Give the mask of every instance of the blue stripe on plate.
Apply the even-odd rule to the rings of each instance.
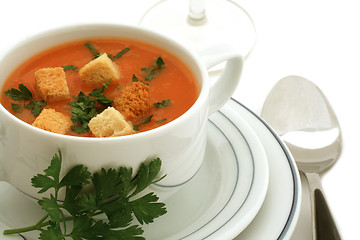
[[[234,188],[230,197],[228,200],[218,213],[211,219],[201,227],[191,233],[190,233],[182,238],[180,239],[183,239],[190,236],[194,234],[203,228],[215,219],[227,206],[229,202],[233,199],[234,193],[237,187],[239,178],[239,160],[238,155],[237,155],[233,145],[229,139],[228,137],[215,122],[209,119],[209,121],[212,125],[216,127],[218,131],[222,134],[229,144],[235,157],[236,165],[237,166],[236,173],[236,182]],[[218,111],[223,117],[235,127],[246,143],[251,155],[253,169],[253,173],[252,176],[254,176],[255,168],[254,159],[253,154],[249,145],[249,144],[239,128],[223,113],[219,111]],[[234,213],[229,219],[218,228],[204,238],[204,239],[209,237],[218,231],[225,225],[239,212],[243,205],[246,201],[251,191],[253,185],[254,179],[255,178],[252,178],[249,191],[248,192],[246,198],[245,198],[243,203]]]
[[[293,180],[293,200],[289,215],[286,223],[277,239],[281,240],[281,239],[285,238],[287,233],[289,230],[291,224],[295,217],[296,209],[297,204],[298,206],[298,200],[299,198],[297,189],[299,189],[301,185],[300,184],[297,177],[296,176],[298,171],[295,165],[291,154],[287,149],[287,148],[283,142],[275,132],[265,121],[252,111],[248,108],[236,100],[232,98],[231,100],[238,104],[245,109],[260,121],[263,123],[266,128],[267,128],[277,141],[281,147],[288,161],[292,176]]]

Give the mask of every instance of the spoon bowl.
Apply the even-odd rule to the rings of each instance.
[[[297,164],[299,171],[303,172],[309,183],[310,194],[312,210],[313,232],[313,239],[341,239],[328,207],[322,191],[319,174],[333,165],[340,156],[342,145],[342,139],[340,126],[336,116],[332,108],[327,99],[320,89],[312,82],[300,76],[289,76],[280,80],[272,89],[266,99],[263,107],[261,115],[273,129],[277,132],[288,147],[294,158]]]

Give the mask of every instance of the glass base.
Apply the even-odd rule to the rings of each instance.
[[[230,0],[206,0],[206,18],[198,21],[189,18],[189,1],[179,0],[164,0],[159,2],[147,11],[141,19],[139,24],[142,26],[158,32],[170,37],[196,51],[200,50],[208,46],[223,43],[230,44],[238,48],[245,58],[250,54],[256,43],[256,31],[252,20],[247,12],[237,4]]]

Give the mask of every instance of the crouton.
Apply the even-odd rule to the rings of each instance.
[[[150,95],[150,88],[146,85],[139,82],[135,82],[131,85],[126,87],[120,92],[120,96],[115,97],[113,106],[114,105],[115,109],[119,111],[127,120],[132,122],[133,124],[137,121],[147,112],[151,109],[153,105],[151,104]]]
[[[127,122],[122,115],[122,114],[112,107],[109,107],[101,113],[91,119],[88,125],[91,131],[95,137],[110,137],[121,136],[130,134],[134,133],[133,127],[131,123]]]
[[[91,61],[79,70],[80,78],[88,84],[91,85],[98,85],[98,86],[109,81],[110,79],[115,80],[120,78],[120,72],[118,68],[114,62],[108,57],[106,53],[103,53],[97,58]]]
[[[72,122],[71,121],[69,117],[60,112],[57,112],[53,109],[49,108],[47,109],[43,109],[39,116],[36,118],[32,125],[41,129],[60,134],[65,134],[70,130]]]
[[[70,94],[66,79],[66,75],[62,67],[56,67],[54,68],[44,68],[40,69],[35,72],[35,81],[36,87],[41,98],[49,102],[57,101],[66,99],[70,98]]]

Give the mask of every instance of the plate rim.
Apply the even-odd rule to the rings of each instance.
[[[247,107],[239,101],[233,98],[229,100],[238,105],[258,120],[270,133],[279,145],[286,158],[288,164],[291,171],[293,189],[294,189],[292,197],[292,202],[287,219],[285,224],[282,228],[282,230],[277,238],[278,240],[289,239],[294,231],[300,212],[301,198],[302,195],[300,175],[298,170],[294,159],[290,151],[286,145],[280,137],[270,125],[256,113]]]

